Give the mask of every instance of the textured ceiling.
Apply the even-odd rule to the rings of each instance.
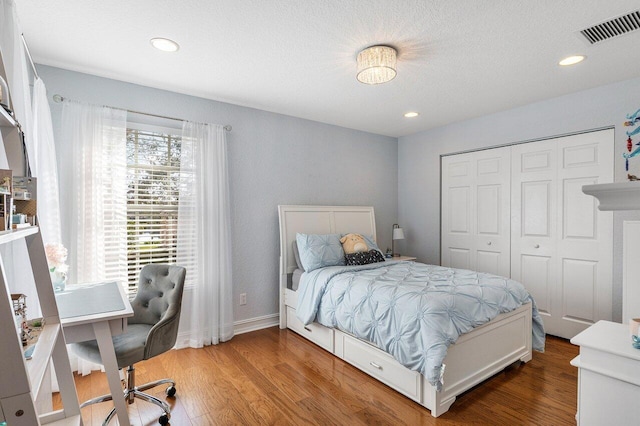
[[[593,46],[576,35],[576,31],[640,8],[637,0],[415,0],[304,0],[137,0],[16,0],[23,31],[35,61],[43,64],[366,131],[391,136],[400,136],[557,96],[640,76],[640,30]],[[377,86],[367,86],[357,82],[355,57],[360,50],[374,44],[386,44],[398,48],[398,75],[392,82]],[[168,37],[180,43],[180,50],[172,55],[153,49],[148,41],[153,37]],[[556,64],[562,57],[578,53],[588,55],[586,62],[563,69]],[[406,111],[419,111],[420,116],[411,120],[403,117]]]

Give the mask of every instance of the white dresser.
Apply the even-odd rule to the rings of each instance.
[[[628,325],[604,321],[599,321],[570,340],[572,344],[580,346],[580,353],[570,364],[579,368],[578,383],[578,408],[576,419],[579,426],[600,425],[640,425],[640,349],[633,348]]]

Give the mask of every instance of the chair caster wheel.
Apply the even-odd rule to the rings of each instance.
[[[158,423],[163,426],[168,425],[169,423],[169,419],[168,415],[165,414],[159,417]]]
[[[167,396],[172,397],[176,394],[176,388],[173,386],[169,386],[166,390],[165,392]]]

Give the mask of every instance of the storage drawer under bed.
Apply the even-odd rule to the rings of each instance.
[[[342,349],[342,358],[356,367],[387,385],[417,402],[421,402],[421,376],[418,372],[409,370],[396,361],[394,358],[371,345],[345,333],[338,331],[336,334],[336,346]]]
[[[287,327],[293,330],[319,346],[332,353],[334,352],[334,330],[330,328],[325,327],[314,322],[308,325],[304,325],[296,316],[296,310],[288,305],[287,308]]]

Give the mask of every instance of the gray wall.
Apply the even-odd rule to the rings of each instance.
[[[228,135],[232,208],[234,303],[236,322],[277,313],[278,281],[278,241],[277,204],[374,205],[376,212],[379,244],[383,250],[390,245],[390,224],[401,223],[407,239],[397,244],[398,251],[428,263],[439,263],[440,217],[440,155],[455,152],[543,138],[611,126],[616,128],[616,181],[625,181],[624,161],[620,155],[627,149],[623,123],[626,114],[640,108],[640,79],[626,81],[541,102],[396,139],[257,110],[39,65],[39,73],[47,85],[49,95],[58,94],[77,100],[197,121],[233,125],[233,131]],[[614,213],[614,274],[613,305],[614,319],[621,320],[622,220],[631,218],[639,219],[640,213]],[[56,142],[60,154],[68,152],[59,130],[61,105],[51,102]],[[59,155],[62,197],[64,197],[65,179],[69,179],[67,156]],[[640,159],[631,162],[631,172],[640,176]],[[239,293],[248,293],[248,305],[238,306]]]
[[[615,181],[626,181],[622,152],[626,152],[626,136],[623,124],[626,114],[635,112],[640,106],[640,79],[634,79],[552,99],[510,110],[462,122],[399,138],[398,147],[399,222],[405,229],[406,240],[401,243],[401,251],[417,256],[420,261],[439,264],[440,257],[440,156],[444,154],[549,137],[615,125]],[[614,235],[613,308],[614,320],[620,321],[622,309],[622,220],[640,217],[636,212],[614,212]],[[640,176],[640,159],[631,160],[630,172]]]
[[[235,320],[239,321],[278,313],[278,282],[279,242],[277,204],[372,205],[375,209],[379,244],[383,250],[391,243],[391,225],[397,221],[398,182],[397,177],[397,139],[257,110],[45,66],[38,66],[38,71],[47,87],[56,139],[62,201],[64,209],[71,167],[68,160],[68,144],[60,135],[61,105],[50,101],[54,93],[75,100],[202,122],[233,125],[233,131],[228,134],[230,186],[232,204],[233,284]],[[247,293],[247,306],[239,306],[239,293]],[[68,247],[68,226],[63,220],[63,233]]]

